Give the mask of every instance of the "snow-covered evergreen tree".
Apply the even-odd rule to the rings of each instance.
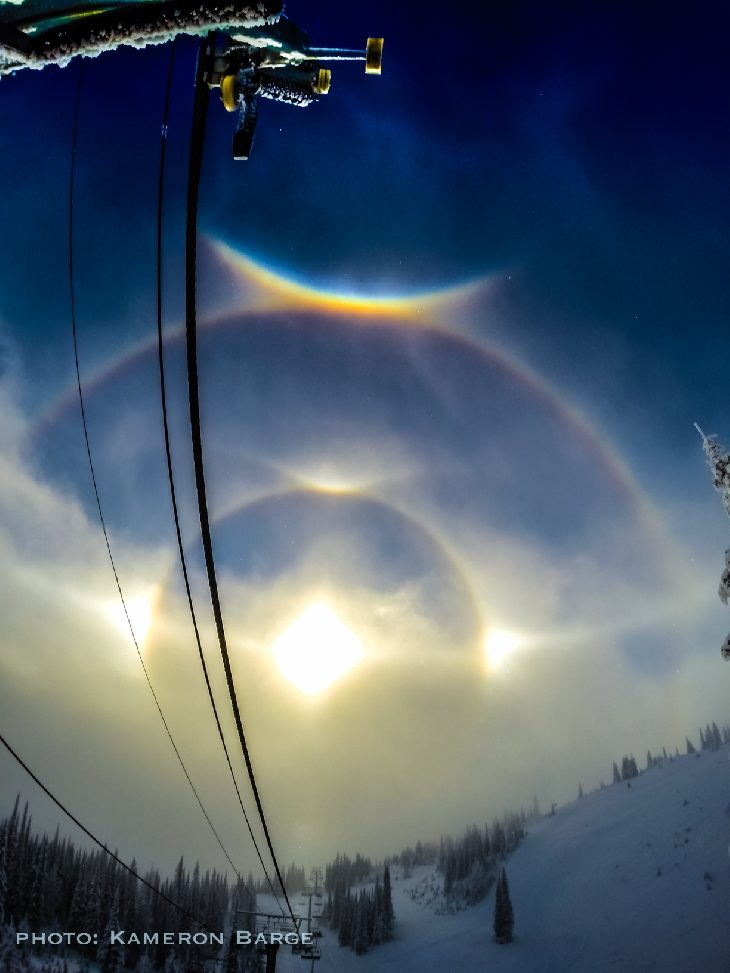
[[[0,926],[4,923],[5,915],[5,903],[7,887],[7,829],[3,827],[0,831]]]
[[[368,913],[369,905],[367,896],[364,889],[359,895],[355,911],[354,930],[352,946],[355,953],[359,956],[366,951],[369,943],[368,934]]]
[[[371,940],[374,945],[378,945],[385,941],[387,934],[385,926],[384,904],[383,889],[379,877],[376,881],[373,898],[373,907],[372,930]]]
[[[383,908],[385,939],[391,939],[395,924],[395,916],[392,898],[391,880],[390,871],[387,863],[384,868],[383,877]]]
[[[722,737],[719,728],[715,722],[713,721],[711,725],[712,743],[713,749],[719,749],[722,745]]]
[[[36,849],[31,867],[29,887],[29,895],[27,917],[31,928],[38,929],[43,926],[46,915],[46,902],[45,898],[47,871],[47,858],[48,852],[47,841],[44,837],[40,847]]]
[[[120,930],[119,915],[119,889],[117,888],[114,893],[110,908],[109,916],[103,931],[100,937],[97,952],[97,959],[102,973],[121,973],[124,969],[124,946],[119,942],[111,943],[111,932]]]
[[[638,776],[638,769],[634,755],[627,756],[625,755],[622,760],[621,779],[624,780],[630,780]]]
[[[27,973],[29,968],[27,964],[26,959],[16,947],[16,927],[12,922],[6,929],[5,933],[0,939],[0,970],[4,973]]]
[[[343,896],[340,907],[339,913],[338,936],[338,941],[340,946],[347,946],[351,945],[352,939],[352,904],[351,895],[349,889]]]
[[[514,916],[505,869],[503,867],[496,885],[494,921],[494,937],[496,942],[500,944],[506,944],[513,941]]]
[[[166,958],[163,967],[163,973],[182,973],[182,968],[175,952],[171,951]]]

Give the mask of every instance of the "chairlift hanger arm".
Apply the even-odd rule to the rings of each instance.
[[[310,47],[306,35],[293,22],[282,16],[274,24],[218,33],[215,50],[210,53],[203,77],[210,88],[219,87],[222,102],[227,111],[238,112],[238,122],[233,141],[233,157],[245,161],[251,154],[260,97],[302,107],[307,106],[329,92],[332,72],[321,63],[333,60],[364,60],[366,73],[379,74],[381,70],[383,38],[369,38],[364,50]]]

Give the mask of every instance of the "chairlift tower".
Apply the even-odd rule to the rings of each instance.
[[[321,917],[323,909],[323,892],[322,888],[323,876],[323,871],[321,867],[313,867],[310,873],[310,889],[301,893],[301,898],[307,900],[307,933],[311,936],[316,937],[321,936],[318,921],[314,928],[312,920],[317,920]],[[319,946],[311,942],[302,945],[299,951],[303,960],[310,960],[310,969],[313,973],[315,961],[321,959],[321,950]]]
[[[263,913],[240,909],[236,909],[236,914],[246,917],[256,950],[266,956],[266,973],[275,973],[278,953],[280,947],[283,943],[271,941],[272,933],[276,933],[282,936],[296,934],[297,942],[291,944],[294,952],[301,951],[303,959],[312,958],[312,962],[321,957],[321,952],[318,947],[315,948],[316,956],[306,951],[310,948],[310,943],[302,943],[300,930],[302,923],[306,920],[311,925],[311,912],[307,917],[294,915],[293,920],[279,914]],[[262,935],[266,938],[266,942],[256,943],[256,939]],[[254,929],[250,929],[252,923]]]

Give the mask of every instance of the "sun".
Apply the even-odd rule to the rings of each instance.
[[[315,604],[306,610],[273,642],[272,651],[280,671],[289,682],[305,694],[314,695],[322,692],[343,676],[364,657],[363,643],[335,614],[329,607],[323,604]]]
[[[484,640],[484,651],[486,663],[490,669],[497,669],[503,666],[525,643],[524,637],[515,632],[502,629],[490,629],[487,633]]]
[[[137,643],[141,645],[145,640],[152,625],[153,613],[152,599],[149,595],[130,598],[125,600],[126,608],[126,614],[120,599],[111,599],[105,606],[105,614],[114,627],[124,636],[129,637],[130,629],[130,622]]]

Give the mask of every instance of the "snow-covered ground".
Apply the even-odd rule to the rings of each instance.
[[[570,973],[649,973],[730,973],[730,747],[667,761],[632,780],[601,789],[537,822],[506,865],[515,918],[515,942],[500,946],[492,942],[493,893],[479,905],[450,915],[436,915],[437,904],[417,904],[408,892],[439,880],[429,868],[416,869],[410,879],[393,875],[393,898],[397,921],[396,939],[359,957],[337,945],[336,934],[327,930],[321,941],[322,959],[314,965],[318,973],[437,973]],[[276,973],[307,973],[311,965],[282,948]]]

